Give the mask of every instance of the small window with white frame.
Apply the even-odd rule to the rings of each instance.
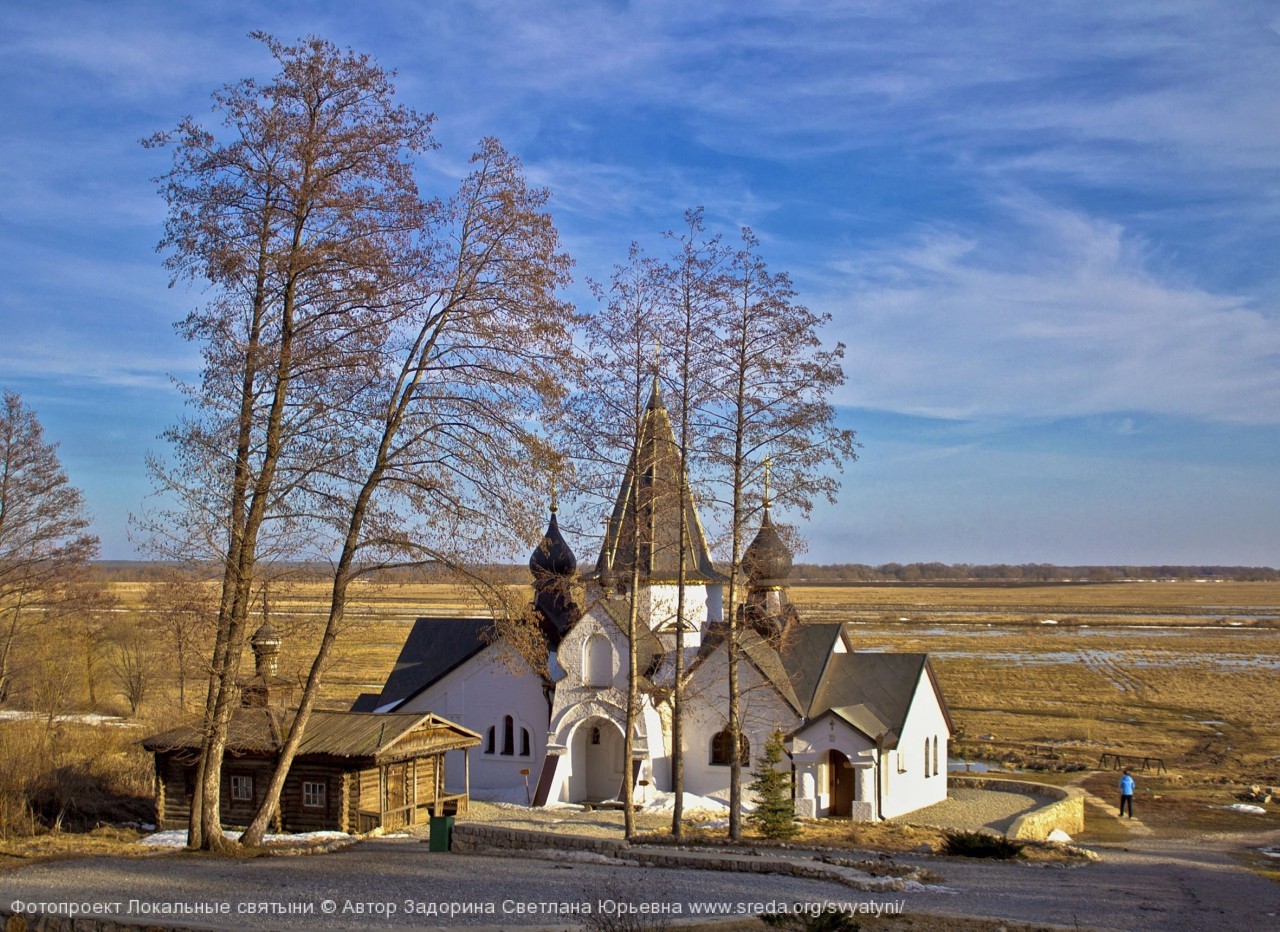
[[[254,795],[253,776],[245,774],[231,774],[230,779],[231,799],[236,802],[252,802]]]
[[[322,781],[303,781],[302,786],[302,800],[304,808],[323,809],[326,805],[326,784]]]

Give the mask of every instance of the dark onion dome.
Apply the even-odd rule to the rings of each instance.
[[[743,556],[743,567],[748,577],[753,581],[785,580],[792,570],[792,556],[771,520],[767,505],[760,530],[748,546]]]
[[[551,510],[550,521],[544,536],[531,555],[529,562],[529,567],[536,580],[552,576],[568,576],[573,574],[577,567],[576,557],[563,537],[558,526],[555,506]]]

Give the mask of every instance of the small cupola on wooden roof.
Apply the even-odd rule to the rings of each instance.
[[[279,650],[282,640],[277,630],[268,621],[264,621],[251,638],[251,645],[255,660],[255,673],[259,676],[267,675],[276,676],[278,672],[278,658]]]
[[[293,699],[294,683],[278,675],[278,660],[282,638],[276,628],[265,620],[251,637],[250,643],[254,656],[254,675],[241,681],[241,705],[245,707],[264,707],[288,705]]]

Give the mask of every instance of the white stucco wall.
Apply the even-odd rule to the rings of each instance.
[[[858,819],[875,819],[875,769],[876,755],[874,741],[833,714],[825,714],[795,735],[791,743],[792,759],[796,769],[797,793],[797,815],[807,818],[825,817],[830,814],[833,802],[831,793],[832,777],[830,771],[831,751],[835,750],[845,756],[855,769],[858,786],[852,816]]]
[[[497,644],[488,647],[423,692],[400,706],[397,711],[434,712],[482,735],[482,744],[470,751],[470,784],[472,790],[492,790],[523,789],[525,778],[518,772],[525,767],[531,770],[530,781],[534,786],[546,752],[548,723],[548,707],[540,679],[505,646]],[[461,792],[464,778],[463,751],[453,751],[446,755],[446,783],[450,791]],[[502,755],[503,720],[508,714],[513,718],[514,746],[512,755]],[[522,729],[528,729],[530,740],[529,755],[521,755]],[[495,729],[495,754],[487,753],[487,738],[490,727]]]
[[[936,694],[926,674],[922,672],[897,747],[887,755],[887,770],[886,791],[882,793],[882,815],[886,818],[904,814],[944,800],[947,795],[947,755],[948,727]],[[932,748],[935,737],[937,741],[937,772],[935,776]],[[925,740],[929,741],[929,756],[925,755]]]
[[[685,792],[728,800],[731,767],[710,764],[712,738],[728,726],[728,664],[725,649],[721,646],[697,668],[686,689],[684,758]],[[750,761],[743,769],[743,790],[752,779],[749,775],[773,730],[789,732],[800,722],[796,713],[745,658],[739,660],[740,728],[748,740]]]

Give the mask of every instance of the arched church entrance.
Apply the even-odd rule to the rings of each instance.
[[[611,720],[601,717],[594,717],[583,722],[576,730],[571,748],[574,772],[580,779],[574,780],[571,792],[577,802],[600,802],[618,799],[623,783],[624,738],[621,731]]]
[[[828,753],[827,769],[828,775],[828,790],[830,801],[829,815],[848,817],[852,816],[852,805],[856,797],[856,772],[848,756],[835,749],[831,749]]]

